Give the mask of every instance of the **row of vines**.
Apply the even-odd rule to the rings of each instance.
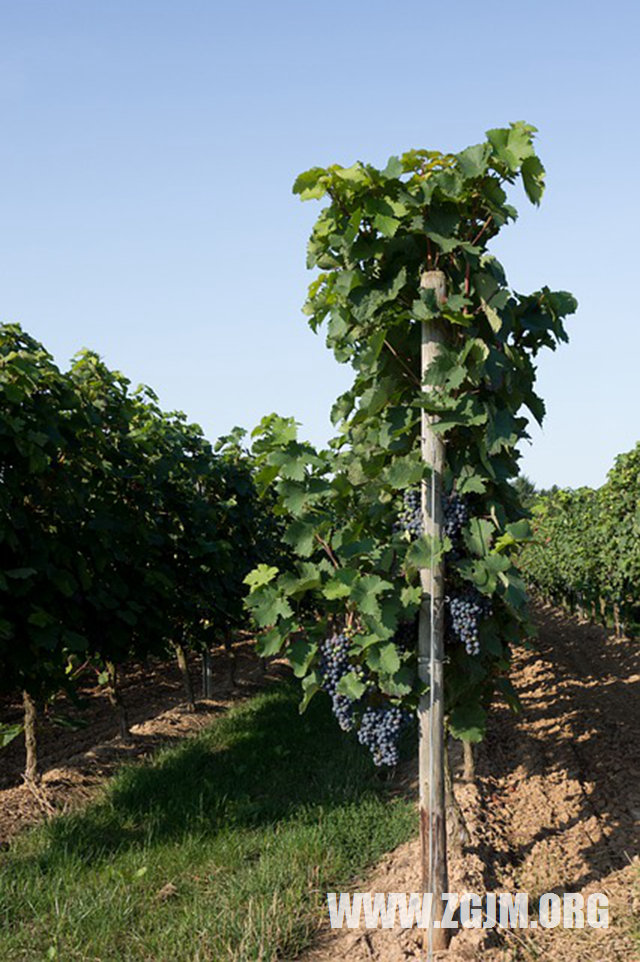
[[[181,413],[163,413],[149,388],[132,389],[126,378],[108,368],[94,352],[79,353],[67,372],[60,371],[47,351],[17,325],[0,326],[0,648],[0,695],[23,695],[26,719],[31,729],[36,708],[64,689],[73,699],[77,680],[89,669],[105,683],[120,716],[121,734],[127,736],[127,721],[118,688],[118,672],[125,662],[175,650],[184,669],[187,650],[205,651],[245,624],[243,578],[256,562],[273,556],[276,531],[254,488],[251,462],[242,449],[241,431],[219,441],[215,449]],[[1,733],[5,742],[20,730],[20,726],[5,727]],[[35,758],[32,750],[26,773],[35,778]],[[32,730],[26,744],[34,748]]]
[[[614,624],[618,634],[637,630],[640,619],[640,600],[637,593],[640,580],[640,443],[633,450],[618,457],[604,484],[599,489],[583,488],[554,490],[537,498],[532,507],[533,540],[522,549],[521,564],[529,583],[540,595],[554,603],[564,605],[584,616]]]

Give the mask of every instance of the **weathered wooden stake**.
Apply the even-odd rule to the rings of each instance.
[[[443,659],[444,655],[444,562],[440,561],[420,571],[423,600],[420,611],[418,665],[420,679],[429,685],[429,691],[421,698],[419,706],[419,768],[420,824],[423,890],[433,894],[431,924],[425,935],[428,958],[435,951],[447,949],[451,930],[433,926],[441,921],[443,909],[442,894],[448,891],[445,802]],[[437,545],[440,541],[443,521],[442,478],[445,461],[444,443],[439,435],[430,428],[435,418],[422,411],[421,448],[423,461],[431,468],[430,476],[422,487],[422,505],[425,533]],[[423,382],[426,371],[436,356],[443,339],[442,327],[436,320],[422,323],[421,367]],[[446,299],[446,280],[442,271],[429,271],[421,274],[420,287],[434,291],[439,304]]]

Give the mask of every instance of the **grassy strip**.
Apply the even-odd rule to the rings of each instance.
[[[354,739],[341,734],[324,701],[316,698],[304,716],[297,715],[298,692],[291,685],[282,685],[227,713],[200,735],[158,754],[151,763],[126,768],[110,782],[105,798],[80,813],[55,819],[15,840],[10,851],[0,856],[0,958],[5,962],[37,962],[53,958],[65,962],[271,962],[296,959],[314,934],[326,890],[339,889],[385,852],[411,836],[415,825],[414,807],[404,799],[390,799],[367,756]]]

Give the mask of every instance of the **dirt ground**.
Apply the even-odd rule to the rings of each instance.
[[[470,836],[462,851],[455,835],[450,840],[450,891],[455,892],[528,892],[531,901],[544,892],[602,892],[610,898],[610,929],[460,930],[453,938],[450,950],[438,957],[449,962],[531,962],[632,962],[639,954],[631,929],[640,930],[640,644],[608,635],[602,628],[581,623],[549,607],[539,607],[535,613],[539,628],[538,651],[521,651],[516,658],[514,681],[525,706],[519,717],[498,706],[492,717],[488,737],[478,751],[475,783],[464,784],[459,770],[455,790]],[[133,741],[125,746],[116,737],[117,725],[102,690],[86,691],[92,697],[87,730],[72,733],[45,724],[40,734],[40,756],[44,772],[42,790],[35,795],[22,784],[23,744],[20,738],[0,753],[0,837],[5,839],[30,823],[85,802],[124,759],[140,758],[200,728],[234,702],[283,674],[283,665],[272,665],[266,674],[247,646],[237,654],[237,687],[230,684],[228,659],[221,651],[214,666],[215,698],[200,703],[196,714],[186,711],[180,677],[174,665],[157,663],[134,667],[124,679],[123,691],[132,724]],[[327,918],[322,923],[314,949],[297,962],[405,962],[421,958],[421,934],[414,930],[330,930]],[[367,878],[351,885],[351,891],[408,892],[419,890],[417,840],[389,853]],[[397,790],[415,792],[415,771],[401,772]],[[4,705],[0,713],[4,722],[18,719],[20,709]]]
[[[148,664],[132,665],[122,675],[121,688],[131,727],[131,742],[125,744],[117,737],[118,725],[104,689],[96,684],[86,684],[79,692],[89,706],[80,713],[63,700],[55,706],[56,711],[86,719],[86,727],[76,731],[53,725],[44,718],[38,728],[38,758],[43,775],[41,787],[29,788],[23,783],[24,741],[20,736],[0,751],[0,846],[6,845],[10,837],[27,826],[59,812],[64,812],[83,804],[96,795],[105,779],[124,762],[147,757],[161,746],[176,742],[204,727],[231,704],[250,695],[282,675],[285,670],[281,663],[271,662],[266,673],[250,642],[234,646],[235,658],[232,663],[223,648],[213,653],[213,698],[198,701],[196,712],[188,712],[180,673],[175,662],[151,659]],[[0,707],[0,721],[12,723],[21,721],[21,706],[5,702]],[[199,659],[191,658],[190,669],[196,697],[201,690]]]
[[[617,640],[599,627],[583,624],[549,607],[539,607],[535,615],[539,627],[538,652],[519,652],[513,678],[524,704],[524,712],[517,717],[505,708],[495,711],[486,741],[478,752],[475,785],[456,780],[456,792],[471,839],[462,852],[451,846],[449,887],[451,892],[529,892],[530,903],[544,892],[601,892],[609,897],[610,925],[609,929],[461,930],[454,936],[449,951],[435,957],[450,962],[543,960],[547,962],[629,962],[640,957],[639,942],[633,939],[634,915],[637,936],[640,926],[640,648],[637,641]],[[420,959],[422,934],[415,930],[331,930],[326,917],[316,947],[299,962],[400,962]],[[369,877],[351,886],[351,892],[404,892],[419,891],[417,839],[388,855]]]

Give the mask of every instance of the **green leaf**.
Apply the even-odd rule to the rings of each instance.
[[[388,643],[381,646],[380,651],[380,666],[383,671],[391,675],[399,670],[401,664],[395,644]]]
[[[328,178],[326,170],[319,167],[314,167],[298,176],[295,181],[292,189],[294,194],[300,195],[301,200],[316,199],[323,197],[326,192]]]
[[[0,749],[5,747],[18,736],[23,732],[23,725],[19,724],[7,725],[9,724],[0,724]]]
[[[391,487],[395,489],[400,490],[416,485],[421,481],[425,473],[424,464],[420,461],[416,460],[416,456],[410,455],[406,457],[396,458],[385,470],[382,475],[382,480]]]
[[[508,570],[511,566],[510,560],[502,554],[493,553],[481,559],[463,562],[457,565],[457,569],[469,580],[475,584],[479,591],[487,595],[491,595],[496,591],[498,582],[498,575]]]
[[[382,172],[383,176],[387,179],[398,179],[404,171],[404,168],[402,162],[398,156],[391,156]]]
[[[284,480],[279,484],[278,493],[283,503],[289,511],[294,515],[300,514],[309,499],[306,485]]]
[[[351,599],[358,607],[363,614],[379,618],[381,613],[378,598],[378,596],[386,591],[391,590],[393,586],[388,582],[375,575],[366,575],[359,578],[355,581],[351,590]]]
[[[330,580],[325,583],[322,590],[325,598],[332,600],[349,597],[351,595],[352,585],[358,576],[356,571],[349,569],[338,569]]]
[[[55,624],[55,619],[52,615],[40,608],[39,608],[29,614],[28,619],[28,623],[38,627],[47,627]]]
[[[258,638],[256,644],[256,650],[261,657],[271,657],[279,653],[286,640],[286,636],[277,628],[272,628],[262,633]]]
[[[296,677],[301,678],[307,674],[309,667],[317,652],[317,645],[303,638],[299,638],[291,642],[287,650],[287,657],[292,667]]]
[[[79,731],[88,727],[89,721],[85,718],[74,717],[66,713],[53,713],[48,716],[48,721],[54,725],[72,731]]]
[[[457,492],[462,495],[470,493],[474,493],[483,494],[486,490],[486,480],[470,466],[465,466],[460,471],[457,478]]]
[[[313,551],[316,546],[315,534],[317,530],[313,524],[299,520],[294,520],[289,524],[283,537],[283,541],[291,546],[297,554],[303,557],[308,557]]]
[[[442,253],[450,253],[460,246],[461,242],[459,238],[453,237],[446,237],[432,230],[425,231],[425,235],[439,247]]]
[[[495,530],[494,524],[489,520],[482,518],[472,518],[463,534],[464,541],[470,553],[477,556],[482,557],[486,556],[490,550]]]
[[[411,694],[415,680],[415,672],[407,665],[402,665],[391,677],[386,679],[386,688],[388,693],[396,697],[402,698]]]
[[[299,713],[303,714],[306,710],[312,698],[321,688],[317,672],[313,671],[302,680],[303,697],[299,707]]]
[[[471,179],[479,177],[487,170],[490,147],[485,143],[468,147],[456,156],[457,163],[464,177]]]
[[[77,583],[72,575],[68,572],[61,569],[51,569],[49,573],[49,577],[52,582],[64,596],[71,597],[77,589]]]
[[[249,586],[251,592],[271,582],[278,575],[278,568],[261,563],[255,568],[243,579],[243,583]]]
[[[373,223],[375,228],[387,237],[393,237],[397,231],[401,224],[401,221],[394,217],[381,214],[377,214],[374,218]]]
[[[481,298],[481,303],[483,311],[488,320],[493,331],[497,333],[501,330],[503,322],[501,317],[497,312],[488,302]]]
[[[520,712],[522,709],[522,703],[513,685],[509,679],[504,677],[498,676],[496,679],[496,686],[503,696],[510,709],[515,712]]]
[[[508,604],[515,610],[524,610],[527,603],[527,590],[524,582],[515,569],[500,573],[500,578],[505,588],[503,596]]]
[[[37,573],[36,569],[27,567],[22,568],[17,568],[4,571],[7,577],[18,580],[25,580],[31,577]]]
[[[404,586],[401,591],[401,601],[403,606],[406,607],[416,606],[420,605],[422,598],[422,589],[418,584],[413,586]]]
[[[264,586],[250,595],[247,601],[247,605],[250,609],[256,622],[259,627],[266,627],[275,625],[279,618],[289,618],[293,613],[288,601],[279,594],[274,586]]]
[[[342,180],[359,185],[368,185],[370,182],[370,178],[366,170],[360,162],[357,162],[346,169],[338,166],[334,167],[335,176]]]
[[[385,304],[396,299],[407,282],[407,269],[403,265],[390,280],[376,285],[372,285],[367,288],[357,288],[350,296],[354,303],[354,312],[361,321],[369,320]]]
[[[425,568],[430,569],[432,565],[438,564],[446,551],[450,550],[451,546],[450,540],[445,537],[440,543],[429,537],[422,535],[412,543],[407,552],[406,557],[407,564],[415,568]]]
[[[355,701],[362,697],[366,689],[365,685],[355,672],[351,671],[344,675],[339,681],[336,690],[341,694],[347,696],[350,700]]]
[[[322,582],[322,574],[321,570],[318,566],[308,562],[297,565],[297,572],[287,572],[280,579],[279,586],[284,592],[290,595],[299,595],[311,590],[318,588]]]
[[[525,191],[530,201],[538,206],[545,190],[545,170],[541,162],[537,156],[531,156],[524,159],[521,169],[521,174]]]
[[[485,710],[479,704],[470,704],[458,706],[449,714],[448,727],[451,734],[457,739],[474,743],[482,741],[486,731],[487,718]]]
[[[521,519],[520,521],[513,523],[507,525],[505,531],[496,542],[495,547],[498,552],[517,543],[521,543],[531,540],[532,534],[530,522],[526,519]]]

